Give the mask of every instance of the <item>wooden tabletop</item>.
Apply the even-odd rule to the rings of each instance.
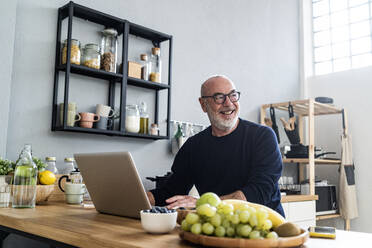
[[[68,205],[64,203],[51,203],[48,205],[38,206],[34,209],[24,209],[0,208],[0,225],[53,240],[79,247],[101,248],[140,247],[195,247],[194,245],[180,240],[176,230],[169,234],[161,235],[154,235],[146,233],[142,228],[139,220],[109,215],[104,214],[100,214],[93,208],[85,208],[81,206],[72,205]],[[370,245],[372,242],[372,234],[341,231],[337,230],[337,240],[311,239],[302,247],[316,248],[325,247],[329,248],[336,247],[363,247],[362,243]]]

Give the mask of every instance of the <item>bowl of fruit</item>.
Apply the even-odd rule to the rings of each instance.
[[[179,234],[180,238],[199,245],[219,247],[286,247],[299,246],[306,242],[309,236],[307,231],[299,228],[294,224],[288,222],[277,212],[263,205],[235,199],[222,200],[215,194],[210,192],[202,195],[196,202],[196,211],[189,212],[181,222],[181,231]]]
[[[141,210],[140,214],[141,218],[141,223],[144,230],[150,233],[159,234],[163,233],[167,233],[171,231],[175,228],[176,224],[177,216],[177,211],[172,209],[170,210],[165,207],[161,207],[155,206],[151,208],[153,209]]]

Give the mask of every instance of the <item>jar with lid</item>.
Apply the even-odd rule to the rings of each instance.
[[[156,123],[152,123],[151,125],[150,132],[151,135],[159,135],[159,129],[157,124]]]
[[[96,69],[100,69],[100,62],[101,54],[100,56],[99,46],[96,44],[90,43],[92,44],[86,44],[83,50],[83,57],[82,62],[83,60],[83,65],[88,67]]]
[[[56,157],[46,157],[45,160],[47,165],[46,170],[53,172],[54,174],[58,174],[58,170],[56,166]]]
[[[116,73],[117,53],[117,31],[114,29],[111,28],[103,30],[102,34],[101,49],[101,69],[106,70],[104,71],[112,72]]]
[[[125,128],[126,132],[137,133],[140,131],[140,115],[139,110],[137,105],[127,105],[126,108]]]
[[[149,80],[149,68],[150,70],[149,66],[150,64],[148,60],[148,55],[146,54],[141,54],[140,57],[140,63],[142,67],[141,68],[141,78],[144,80]]]
[[[74,171],[75,171],[74,158],[65,158],[64,161],[64,174],[69,174]]]
[[[147,106],[145,102],[141,102],[140,113],[140,130],[139,132],[143,134],[148,134],[149,126],[149,114],[147,112]]]
[[[152,49],[151,60],[150,81],[160,83],[161,81],[161,64],[160,52],[160,48],[156,47],[153,47]]]
[[[79,41],[75,39],[71,39],[71,46],[70,63],[73,64],[80,65],[81,54],[80,47],[80,43]],[[62,53],[62,64],[66,64],[67,60],[67,49],[68,47],[67,42],[68,40],[66,39],[63,44]]]

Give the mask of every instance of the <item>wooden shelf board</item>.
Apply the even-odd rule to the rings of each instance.
[[[307,201],[318,200],[318,195],[283,195],[285,196],[281,196],[281,202],[290,202]]]
[[[284,158],[283,161],[283,163],[300,163],[307,164],[309,163],[309,159],[307,158]],[[341,160],[325,159],[315,159],[315,163],[318,164],[337,164],[337,165],[341,164]]]
[[[330,214],[326,215],[322,215],[316,216],[316,220],[323,220],[325,219],[338,218],[342,216],[339,214]]]
[[[133,137],[138,138],[151,139],[155,140],[164,139],[169,139],[167,138],[169,137],[160,135],[158,136],[145,134],[121,132],[116,130],[106,130],[91,128],[71,127],[65,127],[67,128],[60,127],[56,127],[56,131],[78,132],[81,133],[90,133],[103,135],[114,136]]]

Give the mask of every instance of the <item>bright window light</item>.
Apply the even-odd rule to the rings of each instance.
[[[358,68],[372,65],[372,41],[371,37],[372,21],[372,0],[312,0],[313,38],[313,60],[315,75],[318,75]]]

